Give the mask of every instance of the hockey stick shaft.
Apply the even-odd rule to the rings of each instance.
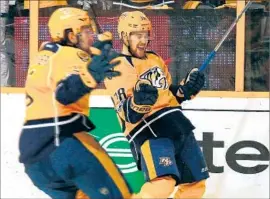
[[[79,0],[77,3],[82,6],[82,9],[86,11],[88,11],[90,8],[92,15],[91,17],[94,22],[95,29],[98,34],[102,33],[102,30],[98,22],[97,21],[97,16],[92,4],[92,2],[88,0]]]
[[[97,20],[97,16],[95,11],[92,5],[90,5],[91,10],[93,15],[93,19],[95,23],[97,30],[98,34],[104,33],[103,32],[103,31],[99,24]]]
[[[229,28],[220,41],[211,53],[209,53],[209,54],[203,63],[199,68],[199,71],[202,71],[206,69],[206,68],[215,56],[217,51],[218,51],[221,46],[230,33],[242,16],[248,9],[251,5],[252,3],[253,2],[249,1],[241,12],[234,21]]]

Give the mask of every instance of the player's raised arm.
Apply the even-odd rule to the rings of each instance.
[[[108,42],[97,41],[92,45],[95,46],[90,49],[96,53],[94,55],[93,52],[91,58],[83,52],[79,52],[80,56],[84,56],[84,60],[89,60],[81,65],[75,65],[73,69],[69,75],[63,79],[57,82],[57,86],[55,91],[56,93],[56,99],[61,103],[65,105],[73,103],[88,93],[107,77],[114,77],[119,75],[119,72],[111,70],[120,63],[111,61],[119,55],[112,49],[112,45]],[[99,37],[103,39],[105,37]]]

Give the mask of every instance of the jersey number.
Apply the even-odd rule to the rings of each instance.
[[[123,88],[121,88],[117,90],[115,94],[114,94],[118,101],[120,101],[120,102],[126,99],[127,97],[125,93],[125,89]]]

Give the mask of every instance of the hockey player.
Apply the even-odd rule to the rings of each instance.
[[[130,144],[134,157],[137,161],[138,168],[143,171],[147,182],[143,185],[139,194],[140,198],[167,198],[173,191],[175,186],[181,184],[174,198],[201,198],[205,191],[205,181],[209,176],[203,155],[193,133],[194,127],[189,120],[183,114],[180,107],[181,102],[189,100],[199,93],[204,84],[204,75],[195,68],[190,71],[180,85],[173,85],[171,81],[171,76],[162,58],[153,52],[146,51],[151,35],[152,26],[150,20],[141,12],[135,11],[133,12],[126,12],[121,15],[118,22],[118,32],[123,44],[122,55],[116,59],[121,61],[121,64],[115,67],[115,70],[120,71],[121,75],[112,79],[105,79],[105,85],[111,94],[117,111],[124,124],[124,133]]]
[[[60,8],[51,15],[48,25],[53,42],[45,43],[41,48],[35,60],[32,60],[30,64],[25,87],[26,91],[26,111],[25,120],[19,142],[20,155],[19,160],[24,164],[26,173],[32,181],[34,185],[54,199],[74,199],[77,193],[77,198],[85,198],[84,193],[93,199],[124,199],[131,197],[128,187],[118,170],[104,150],[88,133],[95,127],[88,118],[89,106],[89,95],[96,85],[106,77],[113,77],[119,75],[119,72],[110,70],[119,62],[111,62],[117,55],[106,40],[111,40],[110,34],[101,35],[100,40],[104,39],[107,43],[99,41],[93,45],[100,48],[95,50],[99,55],[90,56],[89,48],[93,40],[94,25],[92,20],[85,11],[75,8]]]

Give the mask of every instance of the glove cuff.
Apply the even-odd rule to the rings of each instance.
[[[97,86],[97,82],[96,81],[93,77],[88,70],[88,66],[86,65],[83,67],[82,67],[79,74],[83,82],[87,87],[91,88],[95,88]]]
[[[192,97],[188,94],[188,90],[184,87],[186,86],[182,85],[184,86],[180,85],[176,94],[176,96],[180,98],[184,98],[186,100],[190,100],[191,98]]]
[[[138,105],[134,102],[134,98],[132,97],[131,99],[130,108],[136,112],[139,113],[145,114],[150,112],[152,108],[151,109],[151,105]]]

